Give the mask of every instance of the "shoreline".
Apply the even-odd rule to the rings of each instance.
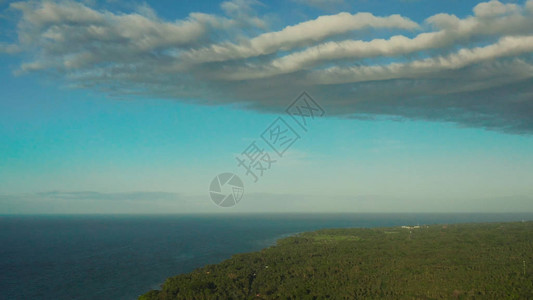
[[[524,220],[512,222],[476,222],[454,223],[422,224],[418,227],[415,227],[419,224],[408,224],[397,226],[348,228],[328,228],[312,231],[298,232],[277,240],[276,243],[260,250],[251,252],[234,254],[228,259],[216,264],[208,265],[198,268],[191,272],[182,274],[178,274],[167,279],[160,290],[152,290],[139,297],[139,299],[173,299],[175,298],[156,298],[167,290],[167,285],[171,284],[173,280],[177,280],[181,282],[182,278],[203,278],[202,276],[208,278],[211,273],[216,273],[218,269],[222,268],[231,269],[228,265],[234,264],[244,257],[255,257],[256,260],[262,260],[261,256],[270,251],[274,251],[287,250],[291,246],[308,243],[309,249],[314,249],[315,243],[324,243],[325,247],[336,247],[343,244],[350,243],[360,245],[365,239],[351,233],[356,232],[362,234],[365,232],[380,232],[385,236],[404,236],[406,241],[413,241],[420,236],[422,232],[427,232],[431,231],[438,232],[440,229],[444,234],[462,230],[479,231],[498,228],[527,226],[531,230],[533,227],[533,221],[529,220]],[[275,256],[269,264],[277,265]],[[216,274],[215,278],[224,282],[224,276],[218,278]],[[345,235],[339,235],[340,232],[353,232]],[[264,265],[265,269],[269,269],[269,265]],[[261,290],[260,285],[256,289]],[[205,291],[210,291],[208,287]],[[235,280],[239,280],[237,276]],[[205,299],[201,297],[198,299]]]

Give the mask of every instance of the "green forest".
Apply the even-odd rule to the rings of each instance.
[[[139,297],[140,300],[173,299],[405,299],[533,299],[533,222],[435,225],[406,228],[397,227],[381,228],[328,229],[305,233],[279,240],[276,245],[253,253],[239,254],[219,264],[202,267],[190,273],[168,278],[159,290],[153,290]]]

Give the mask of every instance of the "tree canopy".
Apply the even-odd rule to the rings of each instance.
[[[187,274],[183,274],[167,279],[160,290],[153,290],[141,296],[140,300],[189,299],[335,299],[375,298],[442,299],[454,298],[533,299],[533,222],[517,222],[512,223],[462,224],[421,226],[417,228],[382,228],[328,229],[305,233],[279,240],[276,245],[253,253],[239,254],[219,264],[206,266]]]

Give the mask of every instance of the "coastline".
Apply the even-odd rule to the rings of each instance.
[[[472,278],[472,282],[476,282],[475,276],[484,277],[477,273],[469,274],[471,268],[487,269],[488,275],[494,269],[505,270],[506,258],[517,256],[512,250],[502,248],[505,255],[501,254],[496,261],[482,260],[486,248],[499,249],[498,239],[511,241],[516,238],[515,247],[522,247],[533,254],[530,244],[524,242],[523,237],[533,238],[533,221],[524,221],[520,222],[500,222],[440,224],[425,225],[407,224],[411,228],[393,227],[321,229],[317,231],[303,232],[278,240],[276,245],[254,252],[237,254],[219,264],[203,266],[190,273],[177,275],[167,279],[161,290],[148,292],[138,299],[185,299],[191,296],[201,299],[216,299],[216,297],[232,297],[232,292],[241,296],[234,299],[253,299],[258,295],[267,295],[267,299],[285,297],[285,293],[303,297],[307,295],[324,296],[323,291],[313,290],[325,282],[319,280],[315,282],[315,286],[310,286],[304,291],[293,290],[282,280],[273,285],[271,283],[282,278],[294,275],[291,270],[298,270],[311,273],[293,280],[292,284],[303,286],[305,281],[318,277],[326,281],[335,278],[339,269],[345,270],[342,266],[331,262],[325,264],[325,270],[337,270],[330,274],[317,275],[317,265],[324,265],[321,256],[332,257],[347,249],[365,248],[368,252],[361,252],[371,261],[375,261],[376,266],[370,266],[367,274],[349,273],[353,278],[373,276],[376,268],[389,268],[380,261],[381,257],[374,257],[373,250],[385,256],[399,255],[394,247],[413,252],[414,258],[399,256],[391,260],[398,265],[405,265],[399,270],[412,269],[413,274],[406,271],[404,280],[413,285],[411,277],[418,272],[417,266],[439,269],[443,278],[433,278],[445,284],[434,294],[449,297],[453,291],[446,290],[447,283],[462,284],[452,278],[456,267],[459,277]],[[406,286],[405,291],[380,286],[381,292],[402,297],[408,295],[426,296],[418,293],[416,280],[413,287]],[[460,289],[454,292],[465,296],[484,292],[475,288]],[[481,260],[469,266],[469,259],[477,259],[469,256],[478,250]],[[490,291],[497,294],[512,295],[513,291]],[[269,278],[268,272],[272,270],[277,273],[278,279]],[[425,250],[409,248],[417,243],[421,243]],[[479,243],[478,248],[467,249],[471,252],[457,249],[472,247],[473,243]],[[451,256],[445,252],[451,249],[458,252],[458,256]],[[429,283],[418,277],[418,283],[421,287]],[[287,262],[287,257],[282,254],[292,253],[291,261]],[[441,257],[442,261],[433,261],[432,256]],[[416,263],[418,259],[426,259],[425,263]],[[355,259],[349,253],[344,259]],[[522,290],[517,292],[520,296],[528,291]],[[301,268],[299,264],[308,265],[307,269]],[[387,246],[374,248],[374,244]],[[373,293],[377,293],[379,289],[373,287]],[[521,268],[515,266],[514,274]],[[523,260],[531,261],[533,257],[528,257]],[[489,236],[496,238],[496,242],[492,241]],[[371,280],[367,280],[370,285],[375,284]],[[328,294],[335,291],[325,289]],[[251,282],[248,287],[245,283],[247,280]],[[475,234],[482,238],[479,242]],[[348,287],[340,285],[341,290]],[[342,259],[333,261],[342,263]],[[386,284],[395,284],[393,280]],[[454,262],[446,265],[445,261]],[[257,261],[263,262],[257,266]],[[399,271],[391,269],[392,273]],[[428,247],[433,243],[435,247]],[[293,249],[300,249],[293,253]],[[508,279],[502,277],[503,282]]]
[[[7,299],[52,299],[56,300],[79,299],[135,299],[141,294],[152,289],[159,289],[165,279],[180,274],[186,274],[210,264],[218,264],[237,254],[259,251],[271,245],[285,234],[314,231],[326,228],[361,228],[392,227],[410,224],[454,223],[519,221],[523,219],[533,220],[533,213],[499,214],[447,214],[441,213],[411,214],[377,214],[365,213],[317,214],[264,214],[194,215],[82,215],[12,216],[0,218],[0,232],[4,253],[0,261],[2,268],[8,271],[3,273],[0,288]]]

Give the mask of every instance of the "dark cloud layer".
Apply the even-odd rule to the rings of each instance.
[[[532,134],[533,127],[533,0],[520,4],[506,4],[496,1],[481,3],[472,8],[472,16],[460,18],[445,12],[428,17],[421,25],[401,15],[379,16],[368,13],[342,13],[323,16],[271,32],[267,19],[257,15],[253,8],[259,2],[240,0],[222,3],[225,16],[191,12],[186,19],[171,21],[161,19],[147,6],[142,6],[135,12],[121,13],[98,9],[70,1],[30,1],[11,4],[10,10],[18,12],[18,42],[1,46],[4,53],[21,51],[28,59],[17,72],[21,74],[35,72],[58,76],[74,87],[95,89],[118,95],[146,95],[214,105],[238,103],[244,108],[262,111],[283,111],[285,104],[305,89],[321,102],[330,116],[349,117],[389,116],[395,118],[450,122],[462,126],[483,128],[517,134]],[[373,30],[387,31],[391,35],[386,38],[372,38]]]

